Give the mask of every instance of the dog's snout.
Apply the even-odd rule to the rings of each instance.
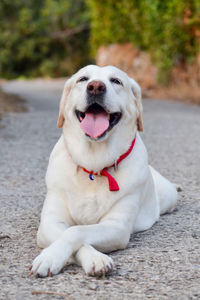
[[[101,81],[94,81],[90,82],[87,86],[87,92],[91,95],[102,95],[104,92],[105,94],[106,88],[105,84]]]

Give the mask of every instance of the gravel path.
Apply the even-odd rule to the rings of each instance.
[[[200,228],[199,224],[200,210],[200,107],[173,102],[150,100],[144,101],[144,117],[145,133],[141,135],[148,149],[150,163],[163,174],[173,181],[183,186],[177,208],[174,213],[163,216],[150,230],[133,236],[126,250],[111,253],[117,267],[110,276],[100,279],[87,277],[78,266],[68,266],[63,273],[51,278],[39,279],[29,276],[28,268],[34,258],[40,251],[36,244],[36,233],[45,192],[45,184],[44,179],[49,155],[53,146],[61,133],[56,127],[59,100],[64,80],[51,81],[37,80],[36,81],[20,82],[14,81],[3,85],[4,91],[18,94],[27,99],[28,113],[11,114],[3,119],[2,124],[6,126],[0,129],[0,225],[0,299],[7,300],[79,299],[172,299],[200,299]],[[68,295],[68,297],[40,294],[32,296],[32,291],[55,292]]]

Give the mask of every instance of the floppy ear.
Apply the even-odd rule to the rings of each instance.
[[[138,113],[137,120],[137,125],[138,131],[143,131],[143,116],[142,118],[143,112],[142,99],[141,93],[141,89],[139,85],[134,79],[130,78],[131,86],[132,91],[135,99],[135,103],[137,108]]]
[[[64,123],[65,118],[64,117],[64,109],[66,104],[67,98],[70,92],[71,88],[71,81],[72,80],[68,79],[65,84],[64,87],[61,98],[60,102],[59,115],[57,123],[57,127],[60,128],[62,128]]]

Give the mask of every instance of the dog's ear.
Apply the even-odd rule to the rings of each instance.
[[[64,123],[65,118],[64,117],[64,110],[67,100],[67,98],[70,92],[71,88],[71,78],[67,80],[64,86],[64,87],[61,98],[60,103],[59,111],[59,115],[57,123],[57,127],[60,128],[62,128]]]
[[[132,91],[135,99],[134,99],[137,109],[138,114],[137,119],[137,125],[138,131],[143,131],[143,111],[142,100],[141,89],[139,85],[134,79],[130,78],[131,86]]]

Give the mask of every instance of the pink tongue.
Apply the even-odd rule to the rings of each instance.
[[[91,113],[85,113],[85,117],[84,118],[81,122],[81,127],[86,134],[93,138],[96,138],[100,136],[108,129],[109,125],[108,115],[106,113],[102,112],[100,113],[95,113],[97,114]]]

